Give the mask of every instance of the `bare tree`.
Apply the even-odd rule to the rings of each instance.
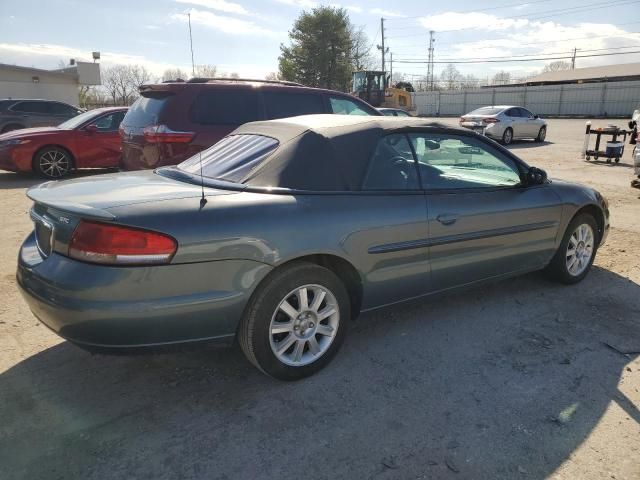
[[[371,45],[363,27],[355,27],[354,25],[350,25],[349,32],[352,44],[350,53],[352,66],[352,70],[367,70],[375,68],[375,61],[370,53],[370,49]]]
[[[102,70],[102,84],[114,104],[129,105],[137,98],[139,86],[150,81],[151,77],[150,73],[143,67],[138,65],[115,65]]]
[[[218,73],[216,65],[203,64],[201,65],[195,65],[195,77],[206,78],[215,78]]]
[[[472,89],[479,88],[481,83],[479,79],[475,76],[471,74],[461,76],[459,83],[459,87],[462,89]]]
[[[454,90],[460,88],[460,82],[463,77],[462,75],[453,64],[448,64],[443,71],[440,76],[440,82],[443,89],[448,90]]]
[[[182,80],[186,80],[190,75],[183,70],[179,68],[175,68],[173,69],[168,69],[163,72],[161,79],[161,81]]]
[[[141,86],[152,81],[152,76],[148,70],[143,66],[137,65],[129,66],[129,79],[132,87],[136,93]]]
[[[492,83],[495,85],[505,85],[510,83],[511,79],[511,75],[509,72],[505,71],[501,71],[499,72],[498,72],[494,75]]]
[[[559,71],[568,70],[572,69],[571,68],[571,63],[562,60],[558,60],[550,63],[544,66],[543,71],[543,73]]]

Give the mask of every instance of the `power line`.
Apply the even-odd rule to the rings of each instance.
[[[548,53],[535,53],[516,55],[499,56],[487,57],[473,57],[473,58],[486,60],[491,59],[498,59],[513,58],[537,56],[543,55],[548,56],[560,55],[565,54],[573,54],[574,50],[569,50],[571,51],[567,51]],[[580,49],[581,52],[595,52],[602,51],[626,49],[631,48],[640,48],[640,45],[628,45],[630,46],[611,47],[607,48],[591,49]],[[419,57],[415,58],[415,57],[408,58],[399,58],[399,60],[424,60],[424,58]],[[451,60],[455,60],[459,58],[453,57],[446,57],[438,59],[441,61]]]
[[[534,16],[529,16],[526,14],[510,17],[497,17],[497,21],[514,20],[524,19],[522,18],[527,16],[526,20],[538,20],[540,19],[575,13],[581,13],[599,9],[611,7],[611,2],[595,2],[597,3],[587,4],[581,6],[549,10],[544,15]],[[437,33],[443,33],[456,32],[468,30],[473,30],[479,28],[479,26],[475,27],[469,27],[456,29],[442,30],[437,31]],[[388,36],[389,39],[396,38],[403,38],[417,36],[421,36],[425,34],[425,32],[414,34]],[[616,4],[616,7],[628,5],[640,2],[639,0],[626,0]],[[425,28],[423,27],[407,27],[410,28]]]
[[[499,60],[489,60],[485,59],[471,60],[433,61],[434,64],[470,64],[493,63],[505,63],[526,62],[537,61],[558,60],[571,59],[573,55],[571,56],[548,57],[538,58],[532,58],[520,59],[522,58]],[[631,54],[640,53],[640,49],[635,51],[627,52],[619,52],[584,55],[576,55],[575,58],[584,58]],[[396,60],[395,63],[406,64],[424,64],[428,62],[422,60]]]

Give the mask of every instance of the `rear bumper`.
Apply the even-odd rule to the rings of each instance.
[[[197,342],[212,342],[227,343],[232,341],[246,303],[258,283],[272,267],[258,262],[243,260],[229,260],[201,263],[145,267],[112,267],[83,263],[55,253],[44,260],[35,246],[34,234],[30,234],[21,249],[18,257],[17,282],[31,310],[40,321],[60,336],[89,350],[127,350],[185,345]]]
[[[484,126],[484,135],[491,138],[496,139],[501,139],[504,132],[504,128],[497,123]],[[477,131],[482,135],[482,131],[480,130],[478,125],[474,125],[470,123],[461,123],[460,126],[467,129]]]

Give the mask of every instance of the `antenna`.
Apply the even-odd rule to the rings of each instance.
[[[207,202],[204,192],[204,183],[202,165],[202,153],[200,150],[199,155],[200,176],[201,178],[201,194],[200,205],[200,209],[202,209]]]
[[[188,22],[189,28],[190,46],[191,53],[192,67],[192,76],[196,77],[195,76],[195,65],[194,61],[193,44],[192,39],[191,18],[191,13],[188,13]]]

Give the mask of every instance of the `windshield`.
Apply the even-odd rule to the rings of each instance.
[[[96,112],[95,110],[89,111],[81,114],[70,119],[58,125],[57,128],[62,129],[74,129],[83,124],[98,116],[102,112]]]
[[[504,108],[488,107],[483,107],[478,109],[477,109],[467,114],[468,115],[495,115],[499,113],[504,110]]]
[[[206,150],[192,157],[178,165],[178,169],[194,175],[200,175],[201,170],[204,177],[235,183],[239,183],[278,147],[278,141],[269,137],[258,135],[230,135]]]

